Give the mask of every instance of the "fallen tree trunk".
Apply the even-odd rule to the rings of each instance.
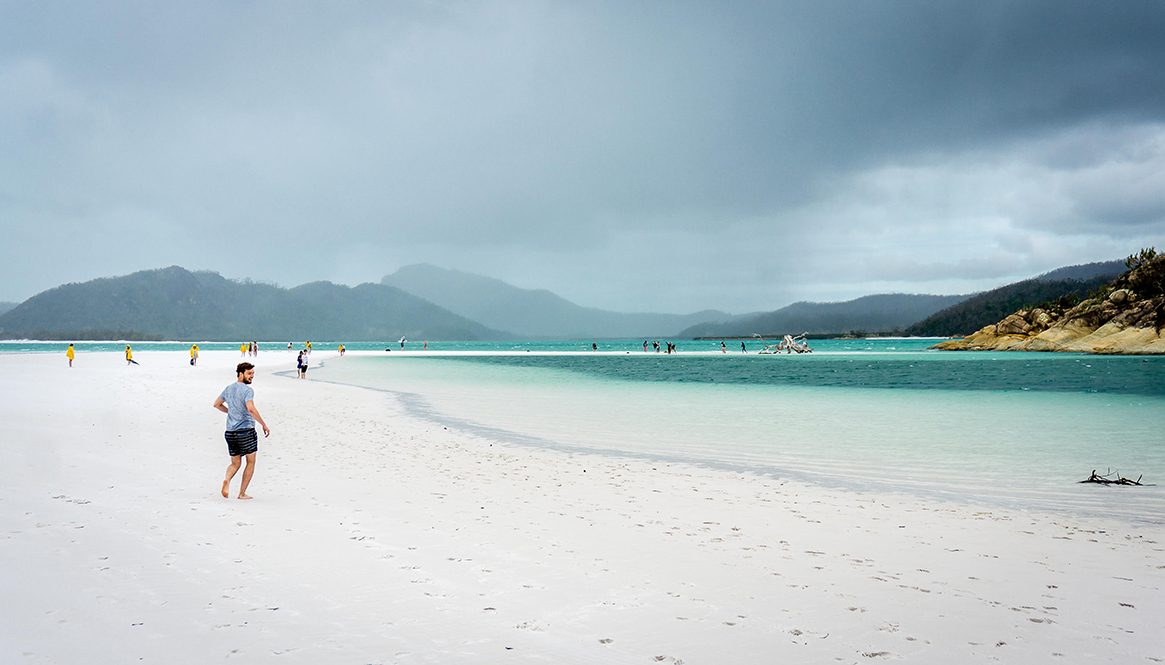
[[[1109,485],[1115,484],[1118,485],[1131,485],[1142,486],[1140,481],[1144,474],[1138,476],[1138,479],[1134,481],[1119,475],[1119,473],[1110,471],[1103,475],[1098,475],[1094,469],[1089,478],[1078,482],[1081,483],[1093,483]]]

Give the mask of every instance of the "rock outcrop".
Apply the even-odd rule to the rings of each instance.
[[[1152,250],[1144,250],[1141,254],[1130,257],[1127,264],[1130,269],[1093,297],[1065,310],[1059,311],[1053,306],[1021,310],[960,340],[948,340],[931,348],[946,350],[1051,351],[1109,354],[1165,354],[1165,339],[1161,336],[1165,323],[1165,253],[1159,256]]]

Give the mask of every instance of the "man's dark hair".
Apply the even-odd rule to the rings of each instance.
[[[248,362],[242,362],[237,365],[236,373],[241,374],[250,369],[254,369],[254,365]]]

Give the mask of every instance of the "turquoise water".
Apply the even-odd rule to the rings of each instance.
[[[396,393],[414,415],[492,439],[559,450],[594,452],[749,471],[872,493],[903,493],[992,506],[1097,515],[1138,522],[1165,523],[1165,434],[1164,358],[1012,353],[962,353],[927,351],[923,340],[817,341],[814,355],[722,355],[709,343],[680,343],[680,355],[643,354],[640,339],[637,353],[526,354],[524,348],[504,349],[509,354],[352,357],[327,359],[311,378],[369,387]],[[1076,484],[1093,470],[1110,468],[1157,485],[1152,487],[1106,487]],[[715,353],[684,353],[684,347],[698,344]]]

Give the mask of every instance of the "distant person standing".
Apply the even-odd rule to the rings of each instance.
[[[305,342],[305,352],[306,354],[310,354],[312,350],[312,345],[310,341],[306,341],[308,342]]]
[[[342,357],[343,356],[345,352],[345,348],[343,344],[341,343],[338,348],[340,356]]]
[[[293,349],[293,343],[289,341],[287,348],[288,351],[292,351]]]
[[[254,427],[256,420],[262,427],[265,439],[271,433],[254,404],[254,391],[251,385],[254,375],[254,366],[246,361],[237,365],[237,380],[222,391],[213,404],[214,408],[227,414],[225,437],[231,461],[227,469],[221,490],[223,498],[229,498],[229,484],[246,458],[246,465],[237,499],[252,499],[246,492],[254,472],[257,452],[257,433]]]
[[[724,341],[721,342],[721,347],[722,353],[725,353],[726,355],[726,346]]]
[[[405,344],[407,340],[403,337],[399,340],[400,345],[400,349],[403,351],[405,347]]]
[[[138,363],[132,359],[132,351],[130,345],[126,345],[125,356],[127,361],[127,365],[131,364],[138,365]]]
[[[301,350],[298,354],[297,359],[297,378],[304,378],[304,363],[305,351]]]
[[[191,358],[190,363],[192,366],[196,366],[199,354],[199,348],[196,344],[191,346],[190,353]]]
[[[594,342],[592,342],[592,351],[595,352],[597,351],[597,344]]]
[[[305,352],[302,356],[302,361],[300,370],[301,372],[300,378],[306,379],[306,374],[308,370],[309,360],[309,354]]]
[[[646,340],[644,340],[643,345],[643,350],[646,354],[648,346],[648,341]]]
[[[68,357],[69,367],[73,367],[73,361],[75,358],[74,344],[71,343],[68,347],[66,353],[67,359]]]
[[[746,346],[744,341],[742,341],[741,344],[741,350],[742,354],[745,353],[747,353]]]
[[[241,357],[245,357],[246,356],[247,348],[247,344],[243,342],[240,346],[240,351]]]

